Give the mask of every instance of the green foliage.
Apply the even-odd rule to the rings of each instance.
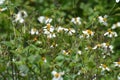
[[[0,4],[0,80],[63,80],[61,79],[53,79],[53,77],[59,78],[54,74],[52,75],[52,71],[56,71],[60,75],[56,75],[62,77],[65,80],[117,80],[120,73],[120,34],[119,29],[120,31],[120,25],[115,29],[110,29],[114,24],[117,25],[118,21],[120,24],[120,10],[119,3],[117,3],[113,0],[112,1],[106,0],[100,1],[102,0],[5,0],[4,4]],[[39,16],[43,16],[47,19],[52,18],[52,22],[49,24],[54,27],[55,31],[49,33],[50,29],[48,24],[43,19],[44,23],[40,23],[38,19]],[[108,15],[107,20],[107,26],[100,22],[98,16]],[[111,31],[117,32],[118,37],[108,37],[103,35],[108,31],[110,35]],[[71,18],[76,18],[80,16],[80,26],[77,21],[77,23],[71,22]],[[55,34],[55,37],[49,39],[49,34]],[[60,25],[65,30],[57,31]],[[47,26],[48,34],[44,32],[46,24]],[[89,31],[87,35],[82,32],[86,30]],[[118,62],[119,66],[115,66],[114,62]],[[111,51],[111,45],[115,47]],[[97,44],[97,49],[92,49],[96,46]],[[63,72],[64,70],[64,74],[60,74],[59,72]],[[7,8],[6,10],[2,11],[3,8]],[[21,12],[20,16],[16,15]],[[101,43],[106,43],[105,46]],[[105,18],[102,20],[106,22]],[[31,33],[33,28],[33,34]],[[108,67],[111,70],[107,70]],[[92,37],[92,32],[94,33]],[[103,48],[106,46],[108,48]],[[106,70],[101,70],[104,68]],[[89,35],[89,38],[86,37]]]

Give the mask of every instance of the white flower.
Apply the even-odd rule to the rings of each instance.
[[[109,30],[103,35],[111,38],[113,37],[117,37],[118,36],[117,33],[110,30]]]
[[[113,45],[108,44],[110,43],[102,43],[101,46],[104,52],[103,53],[103,54],[106,53],[109,55],[111,51],[112,54],[114,52],[113,49],[114,48]]]
[[[83,34],[87,37],[85,38],[90,38],[88,37],[95,35],[93,34],[95,33],[90,30],[86,30],[81,32],[83,32]]]
[[[40,23],[44,23],[47,24],[52,22],[52,18],[44,17],[45,16],[40,16],[39,18],[38,16],[38,20]]]
[[[45,57],[42,57],[42,59],[46,64],[47,61]]]
[[[44,27],[43,28],[44,34],[48,35],[47,36],[47,38],[53,38],[57,36],[55,34],[54,31],[55,30],[53,26],[49,24],[48,24]]]
[[[50,47],[50,48],[54,48],[58,46],[58,44],[53,43]]]
[[[120,75],[117,76],[118,80],[120,80]]]
[[[111,70],[104,64],[100,64],[102,65],[98,67],[102,69],[102,71],[106,71],[104,70],[109,71]]]
[[[64,75],[64,72],[59,72],[59,73],[55,71],[52,71],[52,75],[55,76],[51,79],[54,80],[63,80],[62,75]]]
[[[0,0],[0,5],[2,5],[5,1],[6,0]]]
[[[68,36],[69,34],[70,36],[74,34],[76,31],[72,28],[63,28],[63,32],[64,30],[67,34],[68,32]]]
[[[114,62],[115,66],[116,66],[120,67],[120,62]]]
[[[77,18],[72,18],[71,21],[72,23],[80,25],[81,24],[80,17],[75,17]]]
[[[16,61],[13,57],[12,61],[15,62]]]
[[[62,32],[64,29],[64,28],[60,26],[56,28],[57,33],[58,32]]]
[[[115,28],[120,27],[120,22],[116,22],[118,23],[112,25],[112,29],[117,29]]]
[[[96,49],[101,47],[101,44],[98,44],[96,45],[91,49]]]
[[[113,46],[108,43],[103,43],[100,45],[104,48],[108,48],[113,49]]]
[[[87,46],[86,48],[85,46],[85,50],[89,50],[92,49],[91,46]]]
[[[31,35],[37,34],[36,35],[39,33],[37,29],[36,28],[32,28],[30,32]]]
[[[119,3],[120,0],[116,0],[116,3]]]
[[[77,74],[78,75],[80,75],[81,74],[81,70],[79,70]]]
[[[37,41],[38,44],[42,44],[42,42],[41,41]]]
[[[100,23],[101,23],[106,26],[108,26],[107,19],[108,16],[106,14],[104,17],[100,16],[98,18]]]
[[[106,56],[110,56],[110,52],[107,50],[105,50],[102,52],[103,58],[106,58]],[[108,52],[107,53],[107,51],[108,51]]]
[[[13,22],[17,22],[22,23],[24,22],[24,18],[26,18],[28,16],[26,12],[27,11],[22,10],[20,11],[16,14],[14,15],[15,19],[14,21],[13,19]]]
[[[83,52],[79,50],[78,49],[77,54],[81,55],[82,53]]]
[[[68,31],[68,35],[73,35],[75,32],[75,30],[71,28],[69,28]]]
[[[0,12],[7,10],[7,7],[3,8],[2,9],[1,7]]]
[[[51,34],[47,34],[47,38],[55,38],[56,37],[55,33],[49,33]]]
[[[52,25],[48,24],[44,27],[43,28],[44,34],[49,34],[53,32],[54,31],[54,27]]]
[[[40,16],[39,18],[38,16],[38,20],[40,23],[44,23],[45,17],[44,16]]]
[[[70,54],[70,50],[64,50],[61,52],[65,55],[69,55]]]

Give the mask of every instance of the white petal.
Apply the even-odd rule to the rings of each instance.
[[[116,0],[116,3],[119,3],[120,0]]]
[[[55,75],[57,72],[56,71],[52,71],[52,75]]]

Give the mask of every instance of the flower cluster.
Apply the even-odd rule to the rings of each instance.
[[[94,5],[94,9],[90,7],[91,3],[88,6],[87,3],[89,0],[85,3],[81,1],[78,3],[82,4],[78,7],[83,10],[80,16],[78,12],[75,17],[75,10],[70,14],[66,11],[67,6],[71,5],[71,3],[63,7],[57,8],[53,5],[49,5],[50,9],[46,9],[50,1],[46,0],[42,1],[34,0],[30,0],[25,1],[25,10],[22,10],[21,5],[19,9],[18,4],[23,2],[23,0],[19,1],[14,7],[14,1],[8,0],[0,0],[0,8],[1,18],[0,23],[2,27],[0,28],[1,32],[4,30],[6,31],[2,33],[6,35],[1,35],[0,40],[0,55],[5,54],[0,60],[4,59],[7,63],[7,67],[4,68],[8,70],[2,70],[4,63],[0,64],[1,71],[4,72],[0,75],[3,78],[7,79],[6,76],[6,72],[10,74],[7,74],[8,78],[9,76],[14,77],[9,79],[17,79],[20,77],[21,80],[22,78],[29,79],[36,79],[45,80],[49,77],[52,80],[81,80],[79,79],[87,80],[92,79],[90,80],[95,80],[102,77],[102,79],[109,77],[109,75],[102,75],[102,73],[109,74],[113,71],[112,75],[119,79],[120,79],[120,75],[119,71],[120,65],[119,52],[115,51],[117,47],[114,43],[116,39],[119,39],[119,35],[120,22],[116,18],[114,23],[114,18],[110,15],[105,12],[107,14],[101,13],[104,8]],[[38,6],[38,4],[41,4],[40,13],[36,13],[39,12],[35,10],[39,9],[32,6]],[[8,26],[10,34],[6,34],[7,28],[3,25]],[[98,0],[97,5],[101,5],[102,3],[106,4],[106,1],[98,3]],[[116,0],[114,9],[120,0]],[[34,78],[28,78],[34,75],[33,73],[36,73]],[[88,8],[84,10],[84,5]],[[75,9],[79,10],[76,5]],[[90,13],[86,13],[88,9]],[[53,15],[51,11],[55,11]],[[12,25],[6,25],[8,21],[8,23]],[[45,2],[45,5],[40,3]],[[111,8],[108,5],[107,8]],[[9,18],[9,21],[5,20]],[[41,11],[45,9],[45,11]],[[11,76],[11,72],[13,75]],[[55,3],[56,6],[56,0]],[[94,16],[88,16],[93,15]],[[65,2],[68,0],[64,1]],[[6,56],[7,53],[7,58]],[[11,64],[12,61],[12,66]],[[114,78],[110,79],[111,80]]]

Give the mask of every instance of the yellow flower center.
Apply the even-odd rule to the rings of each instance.
[[[87,46],[88,50],[89,49],[93,48],[91,46]]]
[[[107,68],[108,67],[104,64],[102,64],[103,68]]]
[[[58,73],[56,73],[55,76],[57,78],[61,75]]]
[[[50,18],[46,17],[45,17],[46,20]]]
[[[56,44],[55,43],[51,44],[54,46],[52,47],[56,47]]]
[[[36,28],[31,29],[35,32],[37,31]]]
[[[87,30],[88,34],[92,34],[92,31],[91,30]]]
[[[105,18],[103,18],[103,21],[106,22],[108,20]]]
[[[106,43],[106,46],[109,46],[109,43]]]
[[[108,32],[111,33],[113,32],[109,29]]]
[[[37,37],[34,37],[33,41],[37,41]]]
[[[70,54],[70,50],[67,50],[63,53],[66,55]]]
[[[68,28],[68,31],[71,31],[71,28]]]
[[[100,45],[102,44],[97,44],[98,47],[102,46]]]
[[[77,16],[75,19],[75,23],[76,21],[78,24]]]
[[[47,30],[50,30],[51,25],[49,24],[47,24]]]
[[[43,57],[42,56],[42,60],[45,60],[47,58]]]
[[[120,62],[117,62],[118,65],[120,65]]]
[[[116,22],[115,26],[118,27],[117,23]]]

